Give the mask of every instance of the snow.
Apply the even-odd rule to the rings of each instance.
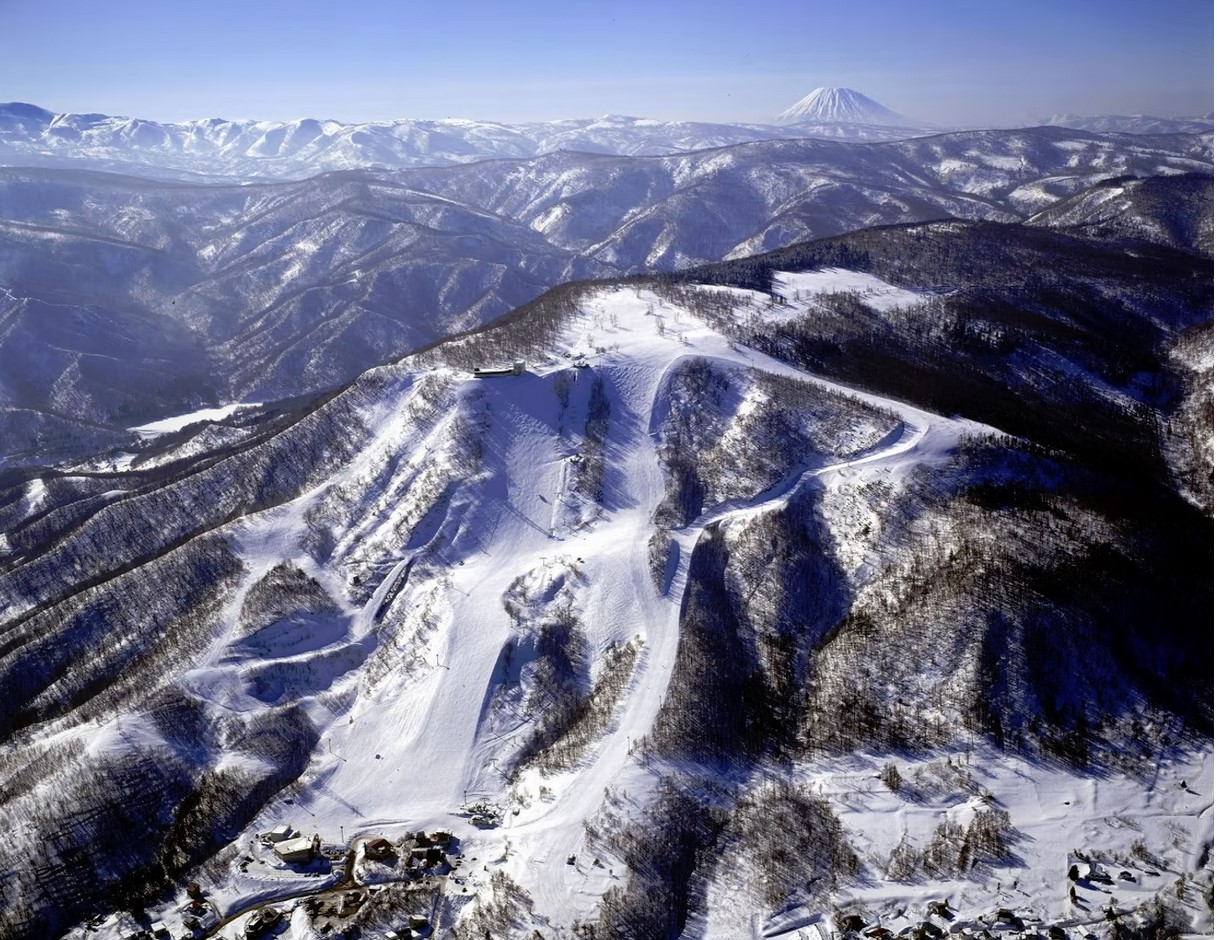
[[[216,715],[260,710],[280,696],[300,699],[320,729],[320,743],[298,785],[278,795],[233,843],[250,847],[256,864],[230,866],[207,891],[223,914],[245,909],[254,900],[281,899],[328,884],[333,875],[308,881],[256,845],[257,834],[289,820],[333,845],[366,836],[396,837],[420,829],[451,828],[465,856],[484,860],[461,869],[465,888],[489,898],[489,872],[503,869],[533,895],[536,917],[560,927],[595,918],[601,894],[620,879],[611,860],[592,866],[583,823],[599,812],[610,788],[636,795],[643,807],[656,779],[633,755],[633,745],[650,730],[665,695],[678,644],[680,607],[691,551],[707,525],[737,523],[778,506],[813,481],[831,494],[880,476],[896,485],[915,469],[948,461],[961,436],[988,428],[844,388],[735,344],[699,318],[644,290],[606,287],[586,299],[568,332],[522,376],[480,380],[444,367],[413,375],[408,364],[383,368],[387,391],[361,415],[371,438],[340,474],[285,505],[245,518],[226,531],[246,571],[223,616],[229,626],[181,683]],[[801,765],[799,778],[829,800],[865,859],[883,859],[903,833],[923,843],[944,816],[966,822],[984,803],[983,790],[1012,816],[1027,866],[947,885],[860,881],[847,892],[895,924],[944,890],[961,917],[975,918],[1004,902],[1047,918],[1084,918],[1065,909],[1064,860],[1075,848],[1127,853],[1137,834],[1181,870],[1212,835],[1212,748],[1159,766],[1151,781],[1116,776],[1092,779],[981,750],[957,757],[978,786],[905,801],[878,782],[879,755]],[[807,467],[768,492],[714,508],[672,535],[680,554],[670,590],[661,595],[652,583],[645,549],[665,487],[656,447],[668,375],[692,356],[817,384],[896,412],[901,425],[873,447],[826,466]],[[547,776],[531,768],[511,782],[503,770],[531,727],[517,700],[500,692],[504,671],[528,668],[528,645],[515,648],[523,665],[505,666],[503,651],[522,637],[503,600],[515,590],[537,605],[570,602],[595,653],[638,639],[642,650],[609,730],[574,768]],[[242,603],[256,582],[285,560],[317,580],[342,608],[339,613],[283,621],[246,636],[236,628]],[[614,473],[602,511],[588,506],[573,489],[570,457],[585,445],[578,432],[594,376],[603,381],[613,415],[605,445]],[[828,270],[776,276],[777,291],[802,315],[813,314],[817,294],[847,290],[885,312],[923,297],[858,271]],[[728,881],[709,886],[705,937],[735,937],[750,922],[753,936],[808,937],[816,909],[794,909],[767,921]],[[319,565],[305,544],[322,508],[341,494],[356,517],[333,520],[333,561]],[[460,438],[480,426],[483,470],[471,475],[453,465]],[[505,808],[499,828],[476,828],[459,808],[480,797]],[[123,748],[144,730],[124,719],[96,733],[93,748]],[[154,434],[233,413],[230,406],[143,426]],[[372,573],[376,586],[363,594],[350,593],[345,564]],[[843,557],[852,571],[865,572],[867,551],[845,547]],[[415,512],[441,515],[432,535],[410,522]],[[763,309],[769,298],[736,290],[741,308]],[[313,937],[299,908],[291,917],[291,937]],[[566,411],[553,391],[560,372],[571,380]],[[393,654],[402,648],[375,676],[360,667],[375,657]],[[424,496],[448,484],[453,493],[428,510]],[[587,353],[589,369],[574,369],[561,352]],[[1113,888],[1121,904],[1150,888]],[[423,404],[432,393],[445,407],[430,417]],[[237,938],[244,918],[237,918],[218,935]],[[915,780],[918,767],[901,760],[900,773]],[[220,768],[248,759],[216,756]]]
[[[1008,155],[989,154],[974,150],[969,150],[965,154],[985,166],[1010,172],[1016,172],[1027,168],[1027,162],[1024,157]]]
[[[790,310],[777,309],[766,316],[776,319],[797,318],[805,312],[807,306],[798,302],[804,299],[814,299],[817,294],[854,293],[866,305],[878,311],[887,312],[900,307],[907,307],[923,302],[929,294],[896,287],[871,274],[836,268],[828,268],[795,274],[782,272],[775,273],[774,292],[794,304]]]
[[[233,403],[221,407],[207,408],[181,415],[166,418],[128,429],[145,438],[149,438],[177,431],[192,424],[210,421],[220,421],[242,410],[258,407],[258,403]]]
[[[822,118],[814,108],[794,126],[777,124],[726,124],[659,120],[619,116],[513,124],[463,119],[428,120],[406,119],[350,124],[306,119],[283,122],[204,120],[162,124],[96,115],[36,116],[22,123],[0,122],[0,143],[34,162],[48,155],[106,166],[109,162],[135,163],[171,176],[220,175],[246,186],[250,178],[304,178],[317,172],[369,167],[443,166],[497,159],[531,158],[562,151],[648,156],[696,151],[716,147],[795,137],[843,137],[860,140],[899,139],[927,131],[908,127],[909,122],[855,92],[841,89],[819,110],[834,116]]]
[[[124,715],[110,721],[96,732],[88,746],[87,753],[92,757],[168,749],[167,744],[151,719],[143,715]]]
[[[297,907],[293,912],[290,919],[290,940],[320,940],[320,935],[313,928],[306,912],[303,907]]]
[[[901,793],[891,793],[878,777],[886,756],[864,755],[804,765],[799,770],[800,781],[831,804],[873,877],[862,878],[834,898],[838,907],[857,902],[893,933],[924,921],[929,901],[948,900],[955,922],[975,922],[1005,907],[1027,921],[1062,924],[1074,938],[1105,931],[1104,908],[1112,904],[1128,912],[1175,881],[1203,869],[1199,859],[1213,840],[1212,749],[1179,756],[1141,779],[1119,775],[1088,777],[987,749],[940,755],[925,761],[894,760],[904,782]],[[889,854],[903,839],[922,848],[944,818],[967,826],[976,812],[987,807],[1007,811],[1016,832],[1013,862],[981,866],[964,879],[896,882],[882,876]],[[725,880],[710,892],[702,937],[740,937],[740,924],[750,920],[757,906]],[[798,908],[755,921],[751,936],[814,938],[811,926],[823,916]],[[1112,884],[1078,883],[1079,905],[1070,904],[1067,872],[1078,851],[1099,859],[1111,874]],[[1211,931],[1211,921],[1192,924],[1197,933]],[[1141,852],[1159,856],[1152,865]],[[1126,870],[1133,881],[1117,877]]]
[[[38,511],[46,502],[48,495],[45,481],[37,476],[29,480],[24,489],[21,507],[21,516],[27,517]]]
[[[776,120],[779,124],[808,122],[876,124],[883,125],[908,125],[912,122],[893,112],[861,93],[847,88],[819,87],[779,114]]]

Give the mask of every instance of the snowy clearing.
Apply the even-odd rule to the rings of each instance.
[[[243,410],[259,407],[258,403],[233,403],[224,406],[199,410],[185,414],[162,419],[128,429],[145,438],[149,438],[177,431],[192,424],[209,421],[219,421]]]

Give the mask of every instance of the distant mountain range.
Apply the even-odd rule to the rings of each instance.
[[[323,172],[369,167],[385,169],[463,164],[503,158],[527,159],[563,150],[621,156],[658,156],[774,139],[827,138],[857,142],[891,141],[939,133],[950,128],[931,127],[902,116],[855,90],[844,88],[818,88],[780,114],[773,125],[667,121],[612,115],[597,118],[516,124],[458,119],[427,120],[409,119],[353,124],[309,118],[292,121],[229,120],[218,118],[169,123],[100,114],[58,114],[25,102],[0,104],[0,166],[74,166],[162,178],[301,179]],[[1078,129],[1130,133],[1196,133],[1212,129],[1212,121],[1134,117],[1081,118],[1065,115],[1049,122]]]
[[[890,127],[883,122],[861,123],[805,116],[798,125],[730,124],[654,120],[613,114],[595,118],[517,124],[459,119],[424,120],[412,119],[352,124],[310,118],[284,122],[210,118],[176,124],[98,114],[56,114],[28,103],[0,104],[0,165],[86,165],[90,168],[183,179],[204,176],[256,179],[304,178],[322,172],[368,167],[390,169],[461,164],[504,158],[530,158],[563,150],[621,156],[657,156],[773,139],[823,137],[868,141],[892,140],[931,132],[929,128]]]
[[[1174,133],[1201,133],[1213,130],[1213,114],[1192,118],[1184,117],[1167,118],[1144,115],[1116,115],[1082,116],[1070,114],[1054,115],[1042,122],[1047,125],[1104,133],[1119,133],[1144,135]]]

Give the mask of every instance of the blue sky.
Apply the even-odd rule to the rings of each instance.
[[[209,116],[285,119],[310,116],[347,120],[459,117],[520,121],[619,113],[666,119],[766,121],[818,85],[854,87],[896,111],[931,122],[1020,123],[1058,112],[1196,115],[1213,109],[1213,3],[1209,0],[836,0],[768,0],[499,2],[352,0],[277,2],[253,0],[0,0],[0,100],[30,101],[56,111],[93,111],[170,121]]]

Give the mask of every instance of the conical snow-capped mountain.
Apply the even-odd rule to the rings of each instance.
[[[909,119],[886,108],[867,96],[849,88],[833,87],[819,87],[780,114],[776,118],[778,124],[807,123],[853,123],[895,125],[908,125],[912,123]]]

